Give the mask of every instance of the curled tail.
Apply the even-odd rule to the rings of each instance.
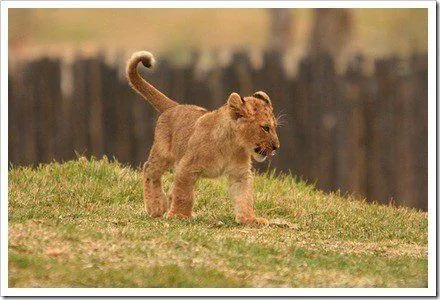
[[[171,107],[178,105],[178,103],[170,99],[146,81],[141,77],[137,70],[137,66],[141,61],[145,67],[149,68],[153,67],[155,61],[153,56],[150,52],[144,51],[140,51],[134,53],[128,61],[126,67],[126,75],[129,82],[132,88],[145,98],[154,108],[160,112],[162,112]]]

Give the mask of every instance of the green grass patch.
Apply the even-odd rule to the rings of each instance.
[[[152,219],[143,211],[141,177],[140,171],[106,160],[80,158],[66,163],[54,163],[30,167],[12,167],[9,172],[9,287],[427,287],[427,214],[415,209],[378,205],[336,194],[326,194],[288,175],[259,174],[255,176],[255,205],[257,214],[270,219],[281,219],[290,223],[291,227],[248,228],[235,223],[232,204],[228,196],[226,179],[201,180],[197,183],[195,212],[197,217],[192,220],[164,219]],[[170,189],[173,174],[167,174],[164,179],[165,191]]]

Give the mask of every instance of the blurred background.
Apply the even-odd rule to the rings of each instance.
[[[9,158],[11,165],[33,165],[55,160],[63,161],[75,158],[77,153],[98,156],[105,155],[136,167],[144,161],[152,142],[154,121],[157,116],[151,107],[129,88],[124,76],[125,61],[134,51],[147,50],[155,54],[159,65],[152,71],[142,70],[144,76],[167,95],[179,102],[191,103],[212,109],[222,105],[233,90],[245,96],[259,90],[265,90],[273,100],[276,112],[283,115],[285,126],[278,131],[282,146],[277,157],[265,164],[255,165],[260,170],[271,168],[292,174],[326,191],[339,191],[372,201],[427,209],[427,9],[9,9]]]

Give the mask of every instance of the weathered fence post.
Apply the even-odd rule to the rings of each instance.
[[[367,81],[362,71],[362,57],[355,59],[347,70],[340,85],[342,94],[337,100],[336,108],[338,117],[337,132],[336,166],[335,187],[345,192],[354,192],[359,196],[366,196],[367,173],[366,158],[365,129],[364,108],[366,91],[368,90]]]
[[[88,127],[89,123],[89,116],[90,108],[86,94],[87,95],[89,93],[88,86],[90,83],[87,72],[87,67],[88,63],[87,60],[81,59],[77,59],[73,64],[73,76],[72,80],[73,84],[73,91],[71,100],[72,104],[71,108],[72,120],[72,124],[70,124],[71,132],[73,140],[73,150],[81,154],[86,154],[90,150],[89,145],[89,140],[90,140]]]
[[[410,78],[414,85],[415,93],[414,97],[415,117],[414,128],[415,126],[415,138],[413,142],[416,146],[417,151],[415,155],[416,165],[413,171],[416,175],[416,191],[418,207],[424,209],[428,209],[428,147],[428,55],[420,55],[413,58],[411,62],[411,68],[413,71],[413,76]]]
[[[18,102],[16,107],[20,107],[20,111],[16,116],[23,122],[21,127],[22,133],[20,146],[23,150],[23,164],[31,164],[39,162],[49,162],[55,155],[55,138],[57,135],[57,129],[56,114],[59,113],[58,107],[61,102],[60,79],[60,65],[59,61],[51,61],[47,59],[40,60],[31,62],[24,68],[18,91],[17,100]]]
[[[22,123],[18,115],[20,111],[20,107],[18,105],[18,100],[19,100],[16,96],[15,78],[9,75],[8,80],[8,157],[9,163],[15,164],[19,164],[21,159],[20,144],[20,130],[19,128]]]
[[[395,91],[397,76],[396,70],[398,61],[394,58],[386,60],[377,60],[375,66],[375,76],[377,87],[376,97],[374,105],[374,111],[370,111],[368,121],[368,125],[372,127],[371,135],[370,159],[369,181],[371,184],[371,190],[370,194],[371,200],[376,200],[382,202],[387,202],[391,201],[391,197],[396,194],[396,189],[394,180],[395,176],[395,124],[394,120],[395,116],[395,108],[396,96]]]
[[[336,76],[334,67],[334,63],[330,56],[326,55],[319,55],[312,61],[311,70],[312,74],[311,97],[309,101],[308,131],[310,136],[309,150],[311,154],[310,171],[310,175],[313,180],[318,179],[317,187],[326,191],[334,190],[335,174],[335,161],[336,131],[337,121],[335,104],[338,96]]]
[[[416,175],[414,172],[416,166],[415,159],[417,156],[417,145],[413,142],[416,140],[415,115],[417,108],[415,104],[414,83],[408,80],[410,76],[411,69],[403,74],[399,74],[396,84],[395,113],[395,164],[395,179],[396,193],[395,197],[399,203],[409,206],[417,206],[416,185],[415,179]],[[398,69],[396,72],[400,73]]]
[[[295,105],[294,110],[290,112],[292,115],[291,121],[293,122],[295,130],[295,151],[292,158],[295,166],[296,166],[295,173],[296,175],[305,180],[310,180],[310,166],[312,162],[311,160],[309,127],[309,105],[311,94],[311,62],[310,58],[304,58],[300,63],[298,75],[294,89],[294,97]]]

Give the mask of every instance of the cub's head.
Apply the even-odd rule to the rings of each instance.
[[[276,131],[277,125],[277,121],[273,113],[273,109],[271,101],[268,95],[261,91],[259,91],[248,97],[242,97],[236,93],[232,93],[229,97],[227,103],[231,117],[234,121],[236,125],[236,129],[242,144],[252,155],[255,160],[262,163],[267,157],[275,155],[275,150],[281,146]]]

